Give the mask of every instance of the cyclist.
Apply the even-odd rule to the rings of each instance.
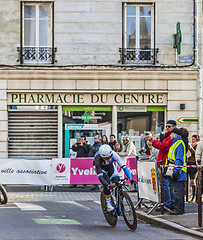
[[[99,179],[102,184],[103,184],[104,188],[104,194],[106,199],[107,205],[107,209],[108,211],[112,211],[115,209],[114,208],[111,203],[110,199],[111,199],[110,189],[111,189],[110,181],[113,183],[119,182],[120,178],[114,162],[117,162],[118,164],[123,170],[130,181],[131,185],[136,183],[132,178],[131,174],[129,170],[125,165],[119,155],[114,151],[112,149],[109,145],[105,144],[103,144],[96,153],[94,157],[93,165]]]

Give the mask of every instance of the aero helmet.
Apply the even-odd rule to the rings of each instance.
[[[99,153],[102,158],[107,158],[111,156],[113,152],[112,153],[112,149],[109,145],[106,144],[102,145],[99,149]]]

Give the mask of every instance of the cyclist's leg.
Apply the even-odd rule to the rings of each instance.
[[[107,199],[111,197],[110,192],[110,190],[106,187],[108,186],[104,186],[104,194],[106,199]],[[109,183],[110,183],[110,179],[108,175],[104,170],[103,172],[103,176],[105,180]]]

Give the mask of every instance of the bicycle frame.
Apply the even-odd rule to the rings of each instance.
[[[128,189],[125,184],[125,182],[129,179],[127,178],[123,179],[119,181],[121,182],[115,183],[115,186],[112,190],[111,195],[114,201],[116,200],[115,204],[114,202],[115,211],[118,216],[122,216],[120,204],[120,192],[122,191],[122,187],[126,188],[128,191]],[[114,198],[115,195],[115,200]]]

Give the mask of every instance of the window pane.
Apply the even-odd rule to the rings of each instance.
[[[49,20],[40,20],[39,23],[39,46],[50,47],[51,47],[51,21]]]
[[[151,48],[151,18],[147,17],[140,17],[140,48]]]
[[[51,16],[51,13],[50,6],[46,5],[42,6],[40,6],[39,9],[39,17],[42,18],[49,18],[50,20]]]
[[[36,10],[35,6],[24,6],[24,17],[27,18],[35,18],[36,14]]]
[[[130,48],[136,48],[136,18],[134,17],[131,18],[130,16],[128,19],[127,17],[127,38],[126,40],[127,46],[125,47]]]
[[[24,20],[24,45],[27,46],[35,46],[36,42],[36,21],[34,20]]]
[[[136,16],[136,6],[127,6],[127,16],[132,15],[132,16]]]
[[[143,6],[141,7],[140,8],[140,16],[146,16],[151,17],[151,7],[149,6]]]

